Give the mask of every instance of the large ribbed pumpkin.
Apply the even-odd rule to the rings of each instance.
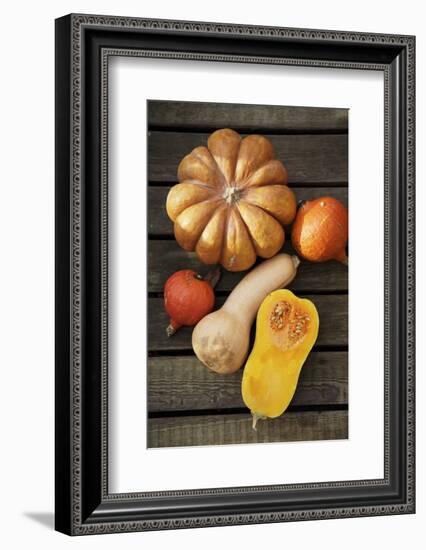
[[[198,146],[180,162],[178,169],[178,182],[169,192],[166,206],[168,215],[174,223],[175,238],[181,247],[188,251],[195,251],[201,261],[207,264],[220,263],[228,271],[240,271],[248,269],[254,264],[256,257],[271,258],[282,248],[285,238],[284,226],[292,223],[296,210],[295,194],[287,187],[288,178],[286,169],[280,161],[276,160],[273,147],[270,141],[261,135],[250,135],[242,139],[239,134],[230,129],[220,129],[209,136],[207,146]]]

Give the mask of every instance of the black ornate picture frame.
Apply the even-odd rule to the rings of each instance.
[[[73,535],[77,535],[241,524],[415,513],[414,402],[414,320],[415,37],[407,36],[177,21],[72,14],[56,20],[56,468],[56,530]],[[384,463],[384,479],[298,484],[120,494],[108,492],[108,358],[107,201],[108,179],[107,134],[108,112],[108,61],[111,56],[127,56],[338,68],[381,71],[384,75],[384,159],[385,265]]]

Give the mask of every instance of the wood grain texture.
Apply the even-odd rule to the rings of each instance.
[[[309,186],[318,185],[340,185],[348,180],[347,135],[309,135],[267,135],[275,147],[276,158],[284,162],[288,171],[290,184],[309,184]],[[206,145],[209,133],[193,133],[165,132],[150,131],[148,142],[148,182],[167,182],[172,183],[177,180],[177,167],[182,158],[194,148],[200,145]]]
[[[316,346],[346,346],[348,342],[348,295],[302,295],[299,297],[307,297],[316,305],[319,314],[320,326]],[[181,328],[172,337],[168,338],[165,331],[169,321],[163,305],[163,298],[148,298],[148,347],[149,351],[186,350],[192,350],[191,340],[192,328],[186,327]],[[225,297],[218,297],[215,306],[219,307],[224,303]]]
[[[348,164],[347,145],[348,111],[344,109],[331,109],[149,101],[149,122],[147,191],[149,240],[148,245],[148,335],[148,442],[150,447],[161,447],[333,439],[348,438],[348,413],[344,408],[348,402],[348,311],[348,272],[346,267],[336,262],[317,264],[302,261],[296,278],[289,287],[300,295],[310,298],[318,308],[320,319],[319,337],[303,368],[291,407],[302,407],[287,411],[281,418],[259,422],[257,431],[252,430],[250,413],[240,414],[245,407],[241,395],[242,370],[230,375],[219,375],[208,370],[193,354],[191,343],[192,328],[184,328],[168,339],[164,331],[169,319],[164,310],[162,294],[165,281],[176,270],[188,268],[205,275],[212,267],[201,264],[194,253],[188,253],[178,246],[173,235],[173,226],[166,213],[165,206],[168,190],[177,180],[177,168],[180,160],[196,146],[205,144],[210,133],[219,127],[231,127],[243,134],[260,133],[268,137],[274,145],[277,158],[283,161],[288,169],[290,183],[298,201],[332,195],[348,206]],[[224,271],[217,287],[217,308],[246,273],[232,273]],[[294,254],[288,229],[283,251]],[[254,326],[251,335],[251,345],[254,339]]]
[[[184,357],[165,356],[161,357],[149,357],[148,362],[148,412],[241,408],[245,406],[241,393],[241,382],[243,369],[228,375],[220,375],[209,370],[194,356]],[[302,369],[297,389],[290,405],[327,405],[346,404],[348,396],[347,391],[348,374],[347,369],[347,352],[314,352],[309,355]]]
[[[252,429],[251,414],[239,414],[151,418],[148,424],[148,447],[169,447],[203,445],[222,445],[227,444],[325,440],[346,439],[348,435],[348,418],[347,411],[323,411],[319,412],[301,412],[295,413],[289,412],[275,419],[259,421],[257,431]]]
[[[170,189],[170,186],[150,186],[148,189],[148,230],[150,237],[163,236],[173,236],[173,223],[169,218],[166,211],[166,203],[167,195]],[[348,204],[348,189],[345,187],[312,187],[302,188],[293,186],[292,189],[296,196],[296,201],[301,201],[312,200],[321,197],[330,196],[340,200],[347,208]]]
[[[174,128],[183,130],[194,129],[213,130],[223,127],[231,127],[239,131],[254,132],[278,131],[282,133],[297,131],[307,133],[314,131],[322,132],[339,131],[347,131],[348,125],[348,109],[260,105],[253,105],[218,103],[159,101],[148,101],[148,125],[152,128]]]
[[[213,267],[201,263],[194,252],[187,252],[180,248],[175,241],[159,240],[150,240],[148,250],[148,291],[153,292],[162,292],[167,278],[176,271],[182,269],[191,269],[204,275]],[[298,275],[288,287],[295,291],[312,292],[319,291],[348,291],[348,268],[339,262],[333,261],[318,264],[302,261],[298,269]],[[223,269],[220,281],[216,287],[217,291],[231,291],[247,272],[232,273]],[[295,251],[288,241],[283,247],[283,251],[291,254]]]

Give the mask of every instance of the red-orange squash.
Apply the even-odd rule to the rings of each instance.
[[[194,326],[205,316],[213,310],[215,300],[215,296],[212,283],[209,279],[205,280],[197,273],[188,269],[184,269],[176,272],[167,279],[164,288],[164,303],[166,311],[170,317],[170,322],[166,330],[168,336],[172,335],[182,326]]]
[[[181,161],[178,170],[179,183],[169,190],[166,206],[168,215],[174,223],[174,234],[179,245],[187,251],[195,251],[204,264],[220,264],[229,271],[240,271],[248,269],[254,264],[256,257],[271,258],[282,248],[285,238],[284,226],[292,222],[296,212],[296,202],[294,194],[287,186],[288,179],[286,167],[276,159],[271,141],[260,135],[250,135],[244,138],[231,129],[220,129],[209,136],[207,146],[198,146]]]

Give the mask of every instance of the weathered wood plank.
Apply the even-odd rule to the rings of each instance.
[[[318,310],[320,321],[319,333],[316,346],[340,346],[348,344],[348,295],[309,295],[307,296],[315,304]],[[192,328],[184,327],[171,337],[167,338],[165,330],[168,324],[169,320],[165,311],[162,298],[148,298],[148,347],[149,351],[182,350],[192,350],[191,340]],[[216,301],[217,308],[221,306],[226,298],[218,297]]]
[[[324,411],[320,412],[289,412],[275,419],[259,421],[257,431],[252,429],[251,414],[241,414],[171,417],[161,418],[149,418],[148,423],[148,447],[169,447],[203,445],[222,445],[227,444],[325,440],[346,439],[348,435],[348,418],[347,411]]]
[[[148,240],[148,291],[153,292],[162,292],[167,278],[176,271],[182,269],[191,269],[204,275],[212,268],[201,263],[193,252],[187,252],[180,248],[176,241]],[[303,261],[299,267],[297,276],[288,287],[293,290],[306,292],[327,291],[348,291],[348,268],[339,262],[333,261],[317,264],[311,262]],[[232,273],[222,269],[222,276],[216,288],[221,291],[231,291],[247,272]],[[283,251],[293,254],[294,250],[289,241],[283,246]]]
[[[166,211],[166,200],[170,187],[156,186],[150,186],[148,189],[148,231],[151,237],[160,236],[173,236],[173,223],[169,218]],[[308,188],[292,187],[298,201],[312,200],[319,197],[330,196],[340,200],[347,208],[348,204],[348,187],[342,187],[335,188],[331,187],[318,187]]]
[[[347,134],[335,135],[307,135],[268,135],[275,148],[277,158],[284,162],[288,171],[290,184],[328,185],[339,184],[348,180],[348,138]],[[160,132],[150,131],[148,142],[148,182],[176,182],[178,162],[195,147],[201,145],[206,145],[209,134],[199,133]]]
[[[345,131],[348,127],[348,109],[282,106],[192,102],[156,101],[148,101],[148,127],[165,128],[214,130],[223,127],[232,127],[239,131],[252,132],[279,131],[283,133],[295,131],[301,132],[318,131]]]
[[[245,406],[241,394],[242,369],[230,375],[220,375],[209,370],[194,356],[164,356],[148,358],[148,412],[239,408]],[[309,355],[302,369],[296,392],[290,405],[327,405],[346,404],[348,399],[348,354],[344,352],[314,352]]]

